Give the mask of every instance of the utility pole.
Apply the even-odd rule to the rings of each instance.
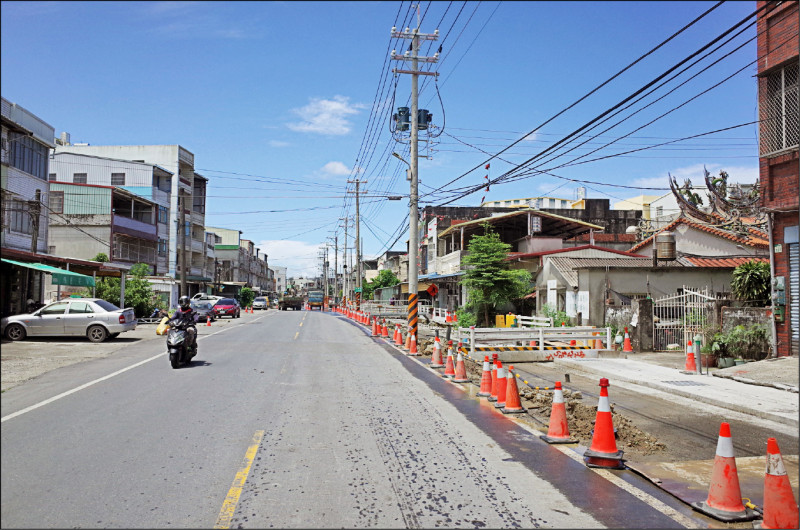
[[[340,221],[344,221],[344,231],[345,229],[344,238],[345,236],[343,251],[343,292],[342,299],[349,299],[349,282],[347,272],[347,250],[348,240],[347,236],[348,224],[349,218],[345,217],[346,218],[339,218]]]
[[[356,310],[360,310],[360,304],[362,292],[362,262],[360,238],[360,218],[359,197],[361,193],[365,193],[366,191],[360,193],[360,185],[362,182],[366,184],[368,182],[357,179],[353,181],[348,180],[347,183],[355,183],[356,187],[355,193],[356,211],[356,234],[355,238],[356,248],[356,259],[357,287],[355,299],[356,299]]]
[[[438,59],[438,53],[433,57],[422,57],[418,55],[420,41],[435,41],[438,37],[438,29],[432,34],[419,34],[419,17],[417,27],[411,31],[407,27],[403,33],[393,27],[391,33],[392,38],[411,39],[411,51],[399,56],[393,49],[391,58],[395,60],[411,61],[411,70],[392,69],[393,73],[405,73],[411,75],[411,102],[410,167],[411,173],[410,196],[409,229],[409,257],[408,274],[409,278],[408,307],[408,320],[409,332],[416,338],[418,334],[418,311],[417,307],[418,291],[418,257],[419,235],[418,184],[418,133],[419,129],[418,86],[418,75],[425,75],[438,76],[438,72],[421,72],[418,67],[420,62],[435,63]]]
[[[41,189],[35,189],[35,198],[29,202],[29,213],[31,220],[32,235],[31,242],[31,252],[36,255],[37,251],[40,221],[41,203]]]
[[[186,283],[187,275],[186,250],[186,241],[185,226],[186,222],[185,217],[185,196],[182,190],[179,190],[178,204],[180,216],[179,237],[180,246],[179,250],[180,268],[181,274],[180,291],[179,296],[187,295],[188,296]]]

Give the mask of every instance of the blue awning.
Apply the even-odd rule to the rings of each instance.
[[[445,274],[432,273],[424,275],[420,275],[417,280],[423,280],[427,281],[440,279],[445,278],[450,278],[458,276],[465,274],[464,270],[455,273]]]

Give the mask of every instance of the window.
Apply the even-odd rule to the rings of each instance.
[[[125,184],[125,178],[126,174],[124,173],[111,173],[111,185],[114,186],[124,186]]]
[[[27,201],[13,200],[10,202],[11,210],[10,229],[15,232],[26,234],[31,234],[32,230],[31,219],[29,213],[29,207]]]
[[[59,303],[54,303],[42,309],[41,312],[42,315],[49,315],[64,314],[70,302],[57,302]]]
[[[49,176],[48,180],[52,182],[55,181],[57,181],[57,174],[55,173],[50,173]]]
[[[48,159],[49,151],[48,147],[35,140],[29,135],[16,132],[9,132],[9,164],[14,167],[20,170],[30,174],[42,180],[46,180],[48,175]]]
[[[168,210],[166,207],[162,206],[158,206],[158,222],[163,224],[167,224],[168,222]]]
[[[661,206],[657,206],[656,209],[656,216],[659,217],[663,216],[663,207]]]
[[[73,183],[84,184],[88,183],[87,182],[87,173],[74,173],[73,176]]]
[[[167,254],[168,245],[168,241],[165,239],[159,238],[158,243],[158,255],[161,256],[166,256]]]
[[[106,311],[111,312],[119,310],[120,308],[112,303],[108,302],[104,300],[97,300],[93,302],[95,304]]]
[[[64,198],[64,191],[51,191],[49,197],[49,207],[52,213],[63,214]]]
[[[94,309],[86,302],[81,302],[73,301],[70,305],[69,310],[69,314],[82,313],[94,313]]]
[[[761,80],[760,87],[763,95],[760,102],[760,155],[764,156],[798,146],[800,142],[800,127],[797,117],[800,107],[798,103],[798,62],[794,62]]]

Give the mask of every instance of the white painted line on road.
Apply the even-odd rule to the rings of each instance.
[[[112,373],[84,384],[68,391],[62,393],[43,401],[25,408],[1,418],[0,423],[1,423],[61,399],[74,393],[116,376],[161,357],[167,354],[167,352],[163,352],[154,356]],[[204,339],[245,324],[240,323],[230,328],[226,328],[204,336],[196,338],[198,342]],[[264,317],[260,316],[257,320]]]

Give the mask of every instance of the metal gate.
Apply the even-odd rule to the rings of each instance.
[[[684,286],[677,294],[655,299],[653,305],[653,347],[655,351],[666,351],[670,349],[679,349],[685,351],[688,341],[693,340],[696,334],[703,335],[703,330],[707,321],[708,303],[714,299],[706,289],[694,291]]]
[[[789,305],[790,347],[791,356],[800,354],[800,245],[796,243],[788,244],[789,262]]]

